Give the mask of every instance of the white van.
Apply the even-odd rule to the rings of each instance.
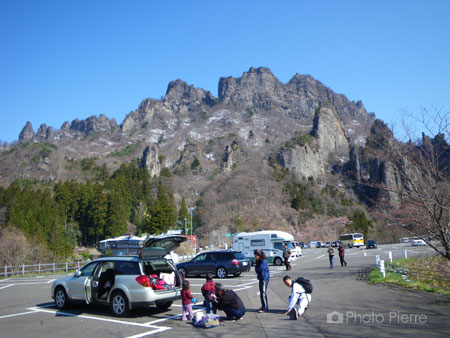
[[[293,236],[286,232],[273,230],[263,230],[265,231],[251,232],[246,232],[238,233],[233,235],[233,250],[240,251],[254,264],[255,263],[254,250],[259,249],[263,250],[269,262],[278,266],[284,263],[283,254],[284,245],[287,244],[291,251],[291,257],[294,258],[297,252],[293,252],[291,244],[294,240]]]

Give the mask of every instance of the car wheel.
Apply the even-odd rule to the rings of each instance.
[[[54,295],[55,303],[56,307],[59,309],[64,309],[68,307],[69,303],[69,299],[67,294],[64,288],[60,286],[60,287],[57,288]]]
[[[220,278],[226,278],[228,274],[227,275],[227,270],[223,267],[219,267],[216,272],[216,276]]]
[[[274,259],[274,265],[279,266],[283,265],[282,264],[282,259],[278,257]]]
[[[118,317],[122,317],[126,316],[129,310],[129,303],[127,298],[125,295],[122,291],[115,291],[112,296],[110,300],[110,307],[112,312],[114,316]]]
[[[174,302],[170,301],[158,301],[157,303],[156,301],[156,306],[158,309],[159,310],[168,310],[172,304]]]
[[[233,276],[237,277],[241,275],[241,272],[238,272],[233,274],[235,275]]]
[[[184,276],[182,277],[187,277],[187,272],[185,268],[180,268],[179,267],[178,272]]]

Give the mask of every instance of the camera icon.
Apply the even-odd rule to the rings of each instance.
[[[334,311],[330,313],[327,313],[327,323],[336,324],[342,324],[344,321],[344,317],[343,313],[337,312],[338,311]]]

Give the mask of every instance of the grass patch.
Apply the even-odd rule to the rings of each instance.
[[[368,278],[370,284],[391,284],[401,286],[406,288],[420,290],[428,292],[438,293],[446,296],[450,296],[450,286],[449,275],[443,271],[450,271],[450,262],[439,256],[422,257],[396,260],[391,263],[386,263],[386,275],[384,279],[377,267],[373,269]]]

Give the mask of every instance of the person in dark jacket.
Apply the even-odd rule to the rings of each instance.
[[[204,297],[204,301],[206,309],[206,314],[209,314],[211,310],[211,295],[216,293],[215,292],[215,282],[213,281],[213,277],[212,273],[208,273],[206,276],[206,281],[203,285],[201,289],[202,294]],[[216,314],[216,309],[213,303],[212,310],[213,314]]]
[[[333,267],[333,263],[334,253],[335,255],[334,250],[331,246],[331,244],[328,250],[327,250],[329,255],[330,267],[331,270]]]
[[[290,249],[288,247],[286,243],[284,246],[283,254],[284,262],[286,267],[286,271],[292,270],[291,269],[291,265],[289,261],[289,260],[291,253]]]
[[[345,250],[344,246],[342,242],[340,242],[338,247],[339,255],[341,266],[347,266],[347,261],[346,263],[344,256],[345,258]]]
[[[214,303],[216,308],[225,312],[228,320],[236,320],[240,319],[245,315],[246,309],[242,301],[238,295],[234,291],[227,289],[220,283],[216,283],[216,294],[210,296],[215,300]]]
[[[264,252],[260,249],[254,250],[254,255],[256,260],[255,271],[257,274],[257,278],[259,281],[259,287],[261,303],[261,307],[257,312],[262,313],[268,312],[268,307],[267,290],[270,278],[269,266],[267,258]]]

